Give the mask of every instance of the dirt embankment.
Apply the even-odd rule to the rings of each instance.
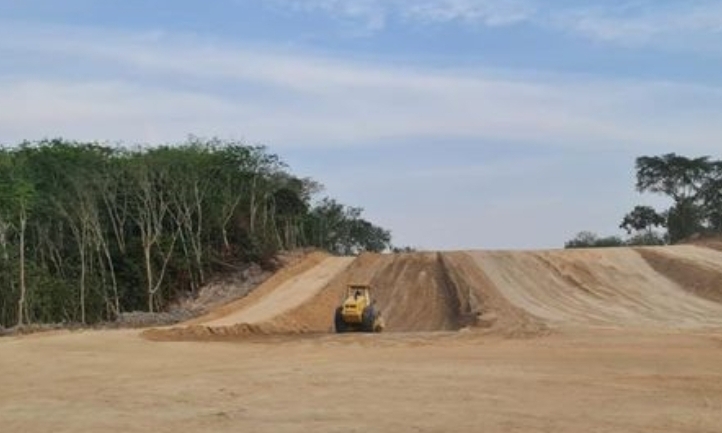
[[[451,275],[442,255],[434,252],[396,255],[363,254],[313,297],[297,308],[275,317],[266,324],[281,332],[289,333],[306,332],[332,332],[333,312],[342,301],[348,284],[370,284],[374,290],[374,297],[385,319],[387,332],[452,331],[476,323],[479,309],[476,299],[478,295],[468,288],[459,288],[460,279]]]
[[[722,236],[703,237],[689,240],[685,243],[688,245],[698,246],[707,248],[722,252]]]
[[[623,248],[611,249],[523,252],[477,252],[469,253],[507,300],[553,326],[574,327],[587,327],[592,326],[615,327],[665,328],[670,329],[717,327],[722,326],[722,305],[689,293],[676,282],[654,269],[635,250]]]
[[[467,327],[482,328],[510,336],[537,335],[556,327],[623,327],[679,329],[722,327],[722,253],[711,249],[692,246],[639,249],[624,248],[611,249],[511,252],[488,251],[398,254],[394,255],[364,254],[356,258],[332,257],[317,253],[280,272],[247,297],[181,327],[146,331],[145,336],[154,339],[225,339],[252,334],[332,333],[333,313],[343,298],[348,283],[371,284],[375,290],[374,295],[385,319],[387,332],[452,331]]]
[[[541,322],[523,310],[508,302],[469,257],[461,253],[416,253],[396,255],[364,254],[355,259],[326,257],[315,255],[295,266],[283,271],[247,297],[211,314],[178,327],[145,331],[144,337],[156,340],[199,340],[230,339],[242,336],[266,334],[333,333],[333,312],[343,299],[347,285],[351,283],[370,284],[374,289],[374,296],[385,319],[387,332],[409,332],[452,331],[467,327],[479,327],[496,330],[511,335],[537,333],[545,328]]]
[[[471,326],[486,329],[505,336],[518,337],[534,336],[548,333],[549,329],[544,322],[527,311],[515,305],[507,299],[492,281],[475,262],[469,254],[460,252],[442,254],[441,256],[446,272],[455,289],[458,293],[457,298],[462,301],[461,305],[465,323]]]
[[[374,286],[378,303],[382,308],[388,330],[392,332],[457,330],[464,324],[462,305],[465,300],[459,298],[459,294],[446,273],[442,262],[438,254],[426,253],[389,256],[379,256],[375,264],[375,273],[369,282]]]
[[[251,310],[251,317],[255,314],[256,318],[272,317],[305,302],[303,296],[299,297],[294,292],[290,304],[288,297],[279,296],[279,293],[288,292],[295,284],[304,288],[306,295],[323,286],[333,275],[323,271],[329,267],[338,272],[343,270],[338,261],[326,254],[315,252],[299,262],[282,269],[247,296],[224,306],[208,314],[174,327],[150,329],[143,332],[142,336],[149,339],[159,341],[223,339],[252,334],[271,334],[283,331],[267,321],[249,321],[243,316]],[[343,263],[350,263],[349,259],[339,261]]]
[[[693,246],[678,246],[674,248],[640,248],[636,251],[658,272],[676,283],[682,288],[699,297],[716,302],[722,303],[722,248],[718,251],[714,249],[700,248]]]
[[[346,286],[350,283],[370,284],[374,289],[374,295],[385,319],[387,332],[409,332],[452,331],[471,326],[498,329],[508,333],[537,332],[545,328],[529,314],[515,307],[503,298],[478,267],[463,254],[451,253],[415,253],[394,255],[363,254],[344,272],[335,279],[315,297],[302,306],[288,314],[281,315],[273,321],[277,328],[293,332],[300,330],[316,332],[332,331],[332,314],[343,298]]]

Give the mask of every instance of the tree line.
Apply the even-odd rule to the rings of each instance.
[[[636,159],[636,190],[641,193],[650,193],[665,196],[671,200],[671,205],[666,209],[658,210],[648,206],[638,205],[623,217],[619,228],[624,229],[630,237],[626,239],[616,236],[600,237],[590,232],[582,232],[564,245],[567,248],[617,246],[624,245],[652,245],[673,244],[697,236],[702,237],[722,235],[722,161],[713,159],[709,156],[690,158],[672,153],[656,156],[643,156]]]
[[[391,233],[363,219],[361,209],[344,205],[328,197],[314,204],[313,200],[322,190],[321,185],[311,179],[294,176],[282,160],[262,146],[252,146],[232,141],[191,138],[182,143],[133,149],[67,141],[60,139],[30,142],[0,149],[0,326],[62,322],[87,324],[112,320],[125,311],[161,311],[181,294],[196,293],[210,276],[250,262],[265,263],[279,251],[313,246],[339,254],[352,254],[364,251],[382,251],[390,247]]]

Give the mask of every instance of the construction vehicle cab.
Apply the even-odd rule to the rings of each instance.
[[[383,328],[383,323],[380,313],[376,307],[371,295],[372,289],[370,285],[362,284],[352,284],[347,287],[346,294],[341,305],[336,310],[334,324],[337,333],[350,332],[380,332]]]

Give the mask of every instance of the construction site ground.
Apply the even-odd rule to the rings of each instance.
[[[0,432],[227,432],[250,431],[287,432],[437,432],[460,431],[507,432],[722,432],[722,252],[710,246],[685,245],[655,248],[513,252],[481,251],[387,255],[366,254],[356,258],[337,258],[316,252],[276,273],[247,296],[179,326],[141,330],[61,331],[0,339]],[[387,333],[334,335],[332,313],[348,283],[371,283],[386,321]]]

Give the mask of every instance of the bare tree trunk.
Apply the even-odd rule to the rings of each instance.
[[[102,197],[106,208],[107,214],[111,223],[117,244],[121,253],[125,254],[126,246],[124,229],[127,219],[127,208],[128,206],[127,199],[123,199],[122,207],[117,202],[116,197],[111,195],[106,188],[103,192]]]
[[[114,301],[114,313],[116,317],[120,314],[119,295],[118,290],[117,279],[115,273],[115,269],[110,251],[106,241],[101,239],[101,247],[105,256],[110,271],[111,281],[113,291]]]
[[[20,297],[18,303],[18,326],[22,326],[25,322],[25,318],[24,314],[26,310],[26,286],[25,263],[25,234],[27,221],[27,217],[25,209],[21,207],[20,218],[19,250],[20,268]]]
[[[226,251],[230,250],[230,243],[229,243],[227,226],[234,214],[235,210],[239,204],[241,200],[241,196],[238,196],[231,205],[228,206],[224,205],[223,210],[223,218],[221,226],[223,243]]]
[[[251,188],[250,209],[250,216],[249,227],[250,235],[253,236],[255,232],[256,208],[256,192],[257,176],[254,176]]]
[[[144,255],[145,261],[146,275],[148,287],[148,311],[153,314],[154,310],[153,297],[155,292],[153,290],[154,285],[153,280],[153,274],[151,264],[151,245],[147,242],[144,246]]]
[[[194,249],[196,262],[199,274],[199,284],[202,285],[205,283],[205,277],[203,267],[203,251],[202,240],[203,218],[203,209],[202,204],[205,193],[201,193],[197,185],[195,185],[194,192],[195,193],[197,217],[196,228],[192,244]]]
[[[79,252],[81,264],[80,287],[80,296],[81,318],[81,322],[84,326],[86,323],[86,307],[85,303],[86,279],[86,259],[85,244],[83,239],[79,243]]]
[[[171,258],[176,241],[180,233],[180,229],[178,229],[174,235],[170,246],[168,250],[164,255],[162,251],[163,257],[163,264],[160,272],[154,286],[149,286],[148,300],[149,304],[149,312],[154,312],[154,301],[156,293],[160,290],[167,268],[167,266]],[[150,270],[149,260],[150,256],[150,248],[146,259],[149,281],[150,282],[152,278],[152,273]]]
[[[276,207],[274,202],[270,214],[270,223],[274,239],[276,243],[278,248],[283,249],[284,247],[282,238],[278,229],[278,225],[276,219]],[[264,227],[266,227],[266,224],[264,220]],[[269,212],[266,210],[266,215]],[[265,205],[264,208],[268,208]]]
[[[2,257],[5,262],[9,261],[8,242],[7,235],[9,224],[2,220],[0,220],[0,244],[2,248]]]

